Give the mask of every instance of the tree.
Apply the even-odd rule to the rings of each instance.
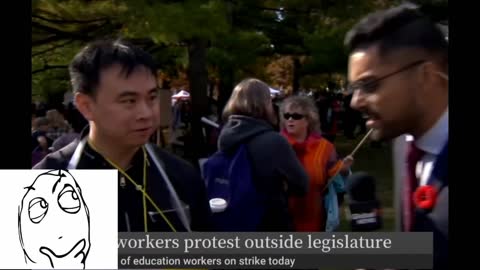
[[[100,37],[117,36],[123,36],[152,52],[156,56],[165,63],[175,63],[175,60],[162,58],[158,53],[168,51],[173,55],[180,52],[176,49],[169,50],[165,47],[182,47],[182,53],[188,56],[187,72],[192,100],[194,120],[192,124],[193,142],[200,146],[204,144],[196,138],[201,139],[200,117],[205,114],[207,107],[206,89],[207,85],[207,75],[206,51],[210,41],[218,34],[228,31],[225,21],[223,1],[218,0],[204,1],[197,0],[171,1],[125,0],[121,1],[108,0],[90,1],[72,0],[66,1],[40,0],[32,6],[32,60],[34,81],[37,94],[44,94],[48,91],[61,92],[58,88],[54,91],[44,88],[48,85],[45,81],[63,78],[67,78],[66,67],[76,51],[87,42]],[[167,73],[173,73],[171,68],[167,68]]]
[[[288,74],[291,79],[291,88],[294,93],[300,89],[302,77],[320,74],[345,73],[347,57],[343,47],[343,38],[348,29],[362,16],[374,10],[388,5],[387,1],[348,1],[344,0],[332,1],[320,1],[310,0],[306,1],[294,0],[285,0],[281,1],[270,1],[268,10],[277,16],[277,22],[264,31],[272,43],[276,57],[288,56],[291,62],[292,72]],[[309,82],[316,81],[309,78]]]
[[[363,1],[357,0],[205,0],[99,0],[95,1],[81,0],[39,0],[32,2],[32,85],[34,95],[54,98],[68,89],[68,75],[66,67],[77,51],[87,42],[100,37],[125,37],[151,53],[159,65],[160,73],[166,85],[186,73],[193,106],[192,137],[189,148],[196,151],[190,158],[195,159],[204,154],[200,118],[208,113],[208,88],[215,84],[219,86],[219,112],[229,98],[235,82],[248,76],[255,76],[277,86],[288,83],[295,92],[303,84],[309,87],[322,84],[321,80],[312,78],[325,73],[327,80],[332,74],[345,73],[347,56],[343,48],[343,38],[347,30],[362,16],[373,10],[395,4],[400,1],[374,0]],[[444,17],[446,1],[418,0],[436,17]],[[288,68],[286,73],[280,66]]]
[[[111,33],[118,31],[121,26],[119,19],[120,15],[125,11],[125,6],[120,4],[113,4],[117,1],[86,1],[74,0],[68,1],[38,0],[32,2],[32,93],[34,97],[58,100],[60,95],[63,99],[63,93],[68,90],[68,75],[67,70],[68,64],[75,54],[85,43],[98,37],[107,36]]]
[[[192,104],[191,136],[186,145],[191,151],[189,152],[191,160],[196,160],[206,153],[205,144],[203,138],[200,118],[208,114],[208,100],[207,93],[208,81],[207,58],[207,49],[216,36],[226,33],[229,29],[225,16],[226,8],[224,1],[218,0],[203,1],[197,0],[173,1],[161,1],[131,0],[125,2],[129,5],[128,19],[127,23],[128,27],[123,29],[123,33],[128,36],[133,37],[140,35],[151,37],[156,44],[165,44],[169,46],[181,45],[185,47],[185,52],[188,57],[187,73]]]

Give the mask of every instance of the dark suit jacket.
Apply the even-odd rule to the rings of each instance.
[[[448,184],[448,141],[437,158],[431,175],[428,184],[437,188],[438,192],[435,205],[431,210],[425,210],[417,207],[415,211],[415,217],[413,227],[413,231],[420,232],[433,232],[434,244],[434,265],[433,269],[448,269],[448,216],[449,201],[448,196],[449,191]]]

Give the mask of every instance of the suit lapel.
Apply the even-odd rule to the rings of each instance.
[[[439,155],[437,157],[430,177],[427,183],[430,185],[436,186],[440,190],[443,186],[448,185],[448,176],[447,178],[448,172],[448,141],[447,141]]]

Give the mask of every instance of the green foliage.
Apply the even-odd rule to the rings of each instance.
[[[195,38],[204,38],[208,40],[214,40],[216,35],[228,32],[228,26],[225,15],[225,6],[222,0],[217,0],[204,1],[196,0],[188,0],[179,2],[167,3],[160,1],[134,0],[126,0],[129,9],[125,25],[122,31],[123,35],[130,37],[147,36],[152,38],[155,43],[175,43],[182,42]]]
[[[32,94],[35,99],[56,100],[66,91],[70,89],[67,66],[78,51],[88,41],[111,34],[118,27],[121,16],[127,7],[118,1],[109,0],[91,1],[70,0],[66,1],[44,0],[32,1]]]
[[[343,49],[343,31],[339,31],[334,28],[321,28],[318,32],[311,34],[305,34],[305,40],[306,46],[312,54],[307,64],[304,68],[303,73],[307,74],[318,73],[330,73],[345,70],[346,59],[346,55]]]
[[[270,50],[268,38],[259,32],[245,31],[237,31],[235,32],[218,37],[216,41],[212,45],[208,52],[208,62],[212,65],[220,68],[227,66],[235,69],[250,65],[250,64],[255,63],[260,54],[264,53]]]
[[[167,75],[171,77],[178,77],[178,70],[186,70],[188,63],[188,59],[187,48],[184,46],[160,46],[148,51],[151,53],[159,67],[160,71]]]
[[[88,42],[95,39],[109,36],[116,37],[120,36],[137,41],[138,45],[143,46],[153,42],[153,47],[146,48],[156,59],[166,74],[176,75],[178,67],[184,70],[188,64],[188,57],[186,48],[190,39],[198,37],[213,41],[220,35],[224,35],[229,32],[224,1],[219,0],[203,1],[196,0],[178,1],[118,0],[104,0],[92,1],[70,0],[61,1],[53,0],[40,0],[32,2],[32,86],[36,95],[46,96],[51,92],[65,91],[66,82],[57,83],[60,78],[68,79],[66,67],[78,50]]]
[[[221,79],[223,72],[235,71],[235,77],[254,76],[270,81],[277,81],[277,77],[292,78],[291,74],[274,76],[265,68],[278,57],[289,56],[301,57],[300,75],[308,77],[301,81],[303,86],[322,85],[322,74],[345,73],[347,66],[347,56],[343,47],[343,38],[350,27],[362,17],[375,10],[392,6],[402,2],[397,0],[247,0],[240,1],[220,0],[98,0],[94,1],[78,0],[33,0],[32,5],[32,84],[34,95],[45,97],[69,89],[67,66],[77,51],[88,42],[99,37],[112,36],[121,36],[129,38],[152,53],[164,73],[174,77],[186,70],[189,64],[187,49],[192,39],[208,40],[207,55],[207,62],[210,75]],[[416,0],[415,2],[434,18],[448,18],[448,0]],[[317,75],[320,79],[313,79]]]
[[[42,75],[32,76],[32,96],[34,100],[48,100],[54,96],[62,96],[70,87],[68,77],[66,70],[55,70],[51,70],[45,71]]]

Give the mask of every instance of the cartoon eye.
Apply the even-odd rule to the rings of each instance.
[[[68,213],[73,214],[79,212],[80,208],[80,201],[78,195],[71,185],[67,184],[62,190],[59,194],[58,199],[58,203],[61,209]]]
[[[45,216],[48,210],[48,203],[42,198],[38,197],[33,199],[32,199],[29,204],[29,217],[32,222],[36,224],[40,223]]]

